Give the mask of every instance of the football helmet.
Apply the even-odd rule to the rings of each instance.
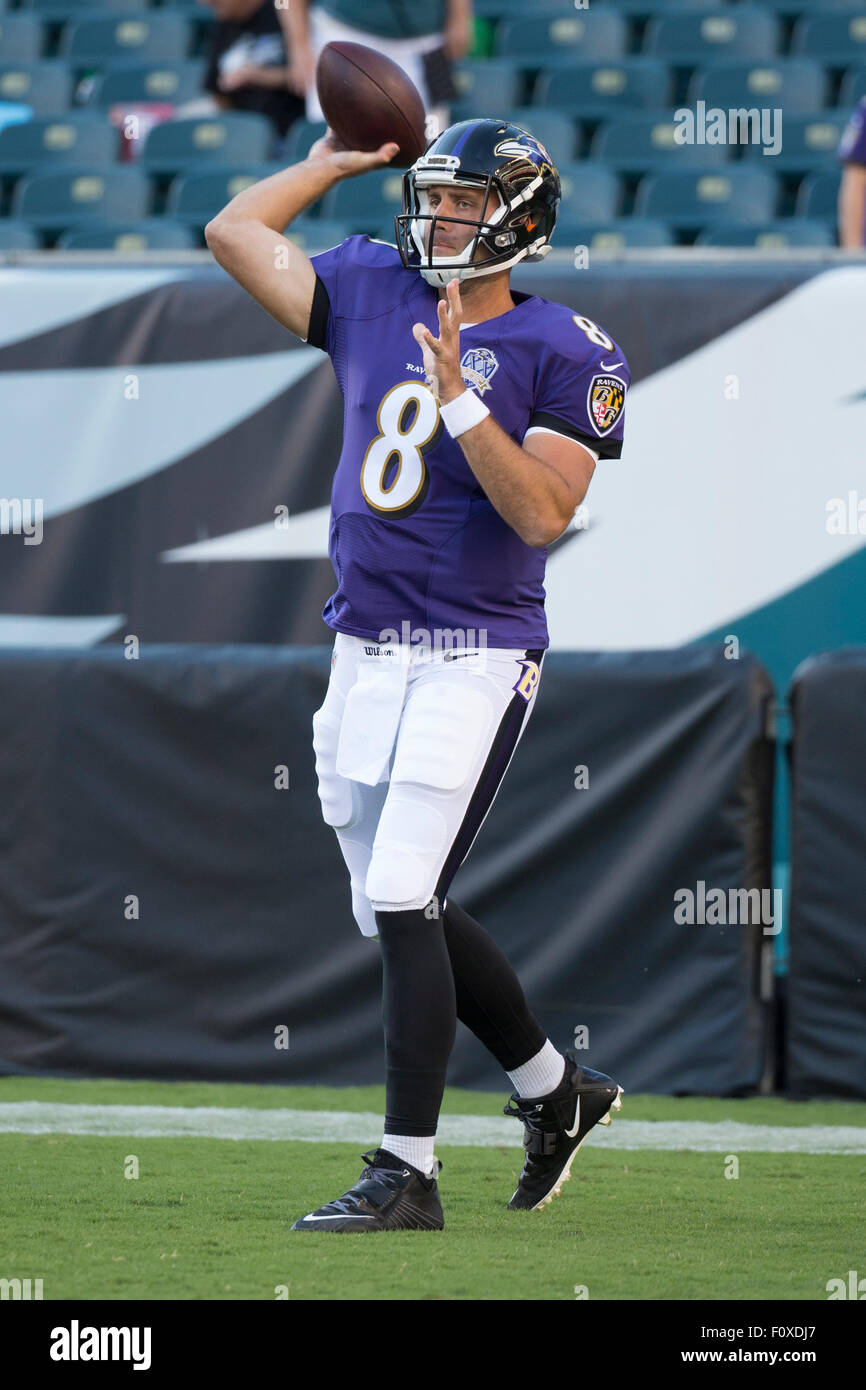
[[[539,261],[548,253],[561,197],[560,177],[546,150],[530,133],[504,119],[480,119],[458,122],[439,135],[403,176],[402,213],[395,217],[396,241],[404,267],[416,269],[430,285],[443,288],[452,279],[463,280],[507,269],[521,260]],[[427,191],[432,186],[446,184],[483,191],[484,201],[479,219],[447,217],[431,211]],[[462,252],[444,256],[431,254],[437,221],[471,226],[475,231]],[[487,259],[477,263],[473,260],[480,245],[489,253]]]

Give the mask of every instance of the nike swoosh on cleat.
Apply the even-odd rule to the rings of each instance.
[[[344,1220],[349,1219],[356,1220],[360,1219],[372,1220],[375,1218],[369,1214],[353,1213],[325,1214],[320,1216],[310,1212],[303,1220],[309,1220],[322,1221],[339,1219]]]
[[[571,1129],[566,1129],[565,1134],[569,1137],[576,1137],[580,1124],[580,1095],[578,1095],[574,1127]]]

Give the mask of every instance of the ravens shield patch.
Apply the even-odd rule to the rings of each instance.
[[[597,434],[601,436],[608,434],[614,427],[622,415],[626,390],[626,383],[615,375],[605,374],[593,376],[589,389],[587,403],[589,417]]]

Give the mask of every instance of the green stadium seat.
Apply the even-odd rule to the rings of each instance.
[[[104,167],[82,165],[69,168],[50,168],[26,175],[16,184],[12,196],[12,214],[28,221],[37,228],[64,229],[94,218],[104,220],[139,219],[148,215],[151,196],[150,182],[140,169],[124,165]]]
[[[726,109],[736,108],[767,107],[783,109],[785,117],[797,114],[806,115],[824,108],[828,76],[819,64],[800,58],[777,59],[756,63],[737,60],[718,60],[694,73],[688,89],[688,104],[692,106],[699,100],[705,101],[707,106]]]
[[[676,243],[672,230],[662,222],[629,217],[587,222],[558,219],[551,245],[557,250],[573,250],[577,247],[608,250],[642,248],[650,249],[670,246]]]
[[[696,237],[695,246],[735,247],[774,250],[792,247],[832,247],[836,245],[836,240],[832,227],[824,221],[790,218],[759,226],[725,225],[705,229]]]
[[[561,166],[559,170],[562,192],[559,216],[564,219],[579,220],[583,222],[605,221],[616,217],[619,213],[622,194],[620,180],[614,172],[600,164],[583,161]]]
[[[763,164],[772,173],[779,174],[802,175],[818,166],[836,162],[839,140],[847,122],[848,112],[832,109],[809,116],[784,116],[782,147],[778,155],[764,156],[759,144],[744,145],[743,158]]]
[[[843,78],[839,96],[839,106],[844,109],[856,107],[859,102],[866,94],[866,66],[854,66],[847,70]]]
[[[30,227],[27,223],[9,218],[0,218],[0,252],[23,250],[36,250],[41,249],[41,240],[34,229]]]
[[[402,176],[399,170],[381,169],[369,172],[362,178],[349,179],[339,183],[330,189],[322,200],[321,214],[323,218],[347,222],[357,231],[375,231],[387,217],[389,213],[399,213],[402,208]]]
[[[342,243],[352,232],[351,225],[344,222],[304,217],[295,220],[285,231],[285,235],[308,254],[329,249]],[[394,231],[392,222],[390,229],[390,234],[386,236],[381,228],[377,234],[379,239],[393,241]]]
[[[122,252],[127,251],[196,249],[201,245],[200,240],[191,227],[165,218],[156,217],[132,221],[95,221],[85,227],[64,232],[55,244],[57,250],[106,250]]]
[[[169,63],[142,63],[136,60],[115,61],[97,78],[87,100],[88,107],[106,108],[116,103],[129,104],[151,102],[181,104],[201,96],[205,65],[200,59]]]
[[[623,113],[600,126],[595,133],[590,149],[590,158],[618,172],[633,175],[662,170],[670,167],[724,165],[730,160],[731,146],[677,143],[675,136],[678,127],[671,109],[654,112]]]
[[[634,211],[636,215],[663,220],[680,230],[694,229],[719,222],[765,223],[775,215],[778,198],[777,185],[772,175],[761,169],[736,167],[723,169],[678,171],[647,175],[641,180],[636,193]]]
[[[301,161],[305,159],[312,145],[325,134],[328,124],[324,121],[310,122],[302,118],[293,123],[287,134],[283,157],[287,166]]]
[[[0,102],[26,103],[36,114],[52,114],[66,110],[71,102],[73,77],[67,63],[55,60],[16,63],[0,61]]]
[[[746,59],[760,59],[774,57],[779,48],[780,26],[777,17],[765,10],[742,5],[727,5],[705,13],[682,14],[678,13],[659,14],[650,20],[644,36],[643,51],[679,66],[693,66],[711,62],[720,57],[736,57]]]
[[[56,116],[44,116],[7,126],[0,130],[0,176],[19,176],[48,165],[78,164],[99,165],[112,163],[118,158],[120,137],[117,129],[90,112],[69,111]]]
[[[452,111],[452,120],[489,116],[505,116],[514,107],[520,105],[523,81],[518,65],[512,61],[490,59],[486,61],[464,60],[454,65],[453,76],[457,94]]]
[[[818,0],[818,4],[810,3],[806,0],[761,0],[761,6],[789,19],[797,18],[802,15],[814,12],[818,7],[822,10],[832,10],[838,8],[850,8],[852,0]]]
[[[237,166],[180,175],[172,181],[166,197],[165,214],[176,220],[202,227],[219,213],[240,192],[281,169],[282,165],[272,163],[259,166]]]
[[[245,112],[224,112],[210,117],[174,119],[156,124],[148,133],[141,156],[141,166],[147,173],[165,175],[191,171],[197,166],[212,163],[223,165],[260,164],[267,160],[273,140],[273,127],[264,115]]]
[[[619,57],[625,53],[628,31],[627,21],[613,10],[595,9],[546,13],[542,10],[529,16],[506,21],[497,33],[496,50],[499,55],[513,59],[523,67],[551,65],[561,58],[571,61],[578,59],[605,59]]]
[[[592,0],[593,4],[608,6],[632,20],[650,19],[663,12],[665,13],[684,10],[689,11],[718,8],[719,0]]]
[[[568,66],[549,69],[539,74],[533,94],[533,105],[570,112],[579,119],[595,120],[602,119],[621,108],[657,108],[669,105],[671,78],[669,67],[656,59],[641,56],[602,62],[576,62]]]
[[[0,12],[0,52],[4,62],[30,62],[39,60],[42,56],[43,44],[43,23],[34,14]]]
[[[835,13],[805,14],[798,20],[792,36],[791,54],[803,55],[829,66],[846,68],[860,61],[866,63],[866,7],[862,5]]]
[[[569,163],[580,156],[582,149],[582,132],[572,116],[566,113],[532,107],[516,109],[510,113],[510,120],[516,125],[529,131],[545,148],[556,165]]]
[[[106,15],[72,20],[64,27],[58,52],[76,67],[104,67],[117,58],[133,58],[151,63],[182,60],[188,54],[192,32],[188,21],[182,14],[143,10],[134,14],[124,15]]]
[[[833,219],[837,218],[839,188],[841,179],[841,168],[808,175],[802,182],[798,191],[795,210],[798,217],[814,219]]]
[[[31,12],[52,20],[64,21],[102,11],[114,13],[125,12],[139,12],[146,7],[145,0],[20,0],[20,8],[24,11]]]

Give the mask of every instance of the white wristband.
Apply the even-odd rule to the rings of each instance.
[[[440,406],[440,416],[450,436],[455,439],[479,423],[491,413],[470,388],[467,389],[451,401]]]

